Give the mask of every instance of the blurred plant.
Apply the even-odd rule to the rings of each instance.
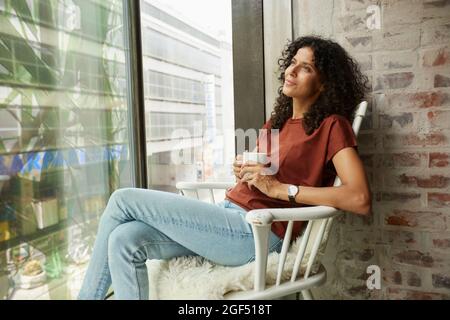
[[[0,138],[0,153],[15,154],[25,152],[72,148],[81,148],[80,144],[106,147],[109,153],[114,151],[113,144],[124,141],[127,120],[124,108],[126,101],[120,94],[117,85],[120,81],[118,67],[123,50],[117,50],[117,40],[122,41],[121,0],[112,0],[105,3],[83,0],[50,0],[46,1],[6,0],[4,6],[4,12],[0,14],[1,35],[0,42],[0,84],[7,88],[10,94],[0,103],[0,109],[7,111],[20,127],[20,135],[12,146],[6,148],[5,141],[12,138]],[[118,157],[107,156],[109,194],[118,188],[120,170]],[[89,55],[99,57],[94,76],[91,72],[92,64],[86,63],[83,52],[84,38],[89,38],[99,44],[89,46]],[[72,194],[78,192],[77,181],[79,166],[70,165],[66,168],[69,173]],[[90,116],[89,107],[101,105],[106,111],[101,119]],[[102,131],[94,130],[98,121],[102,121]],[[78,200],[79,211],[83,210],[83,204]],[[94,90],[91,84],[96,81],[97,85]]]
[[[57,246],[55,242],[54,236],[53,236],[49,239],[51,243],[51,251],[50,255],[46,257],[45,267],[44,267],[48,277],[51,278],[60,278],[63,273],[63,265],[61,259],[60,253]]]

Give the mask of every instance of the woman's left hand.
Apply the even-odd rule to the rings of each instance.
[[[269,169],[262,164],[258,164],[254,162],[250,162],[245,164],[242,168],[240,172],[241,182],[246,182],[251,191],[253,185],[255,187],[263,193],[270,197],[276,198],[275,192],[277,188],[281,183],[275,178],[274,174],[271,174]]]

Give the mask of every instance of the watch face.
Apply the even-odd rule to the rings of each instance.
[[[292,185],[290,185],[288,189],[289,193],[289,195],[290,195],[294,196],[297,192],[298,188],[296,186]]]

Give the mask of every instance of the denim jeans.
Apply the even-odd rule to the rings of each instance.
[[[212,204],[177,194],[153,190],[130,188],[123,188],[113,193],[101,218],[92,254],[78,299],[104,299],[109,288],[112,285],[116,299],[148,299],[149,295],[148,275],[145,263],[147,259],[169,259],[182,256],[199,255],[217,264],[232,266],[242,265],[254,260],[254,243],[251,225],[245,221],[246,210],[226,200],[216,204]],[[271,233],[269,239],[269,250],[280,252],[283,240]]]

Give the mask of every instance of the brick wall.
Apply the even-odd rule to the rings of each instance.
[[[325,263],[330,273],[326,287],[315,292],[318,297],[327,298],[362,299],[450,299],[450,0],[409,0],[401,1],[335,0],[330,25],[323,31],[340,43],[359,61],[364,71],[371,78],[372,88],[369,110],[358,139],[361,154],[370,180],[373,197],[373,217],[360,217],[349,213],[337,220],[327,250]],[[366,285],[366,268],[372,264],[378,265],[381,270],[381,290],[369,290]],[[366,10],[371,5],[378,5],[381,13],[381,28],[369,30],[366,22],[370,15]],[[321,26],[312,24],[301,33],[316,32]],[[303,11],[307,16],[314,12]],[[329,1],[326,5],[331,6],[333,1]]]

